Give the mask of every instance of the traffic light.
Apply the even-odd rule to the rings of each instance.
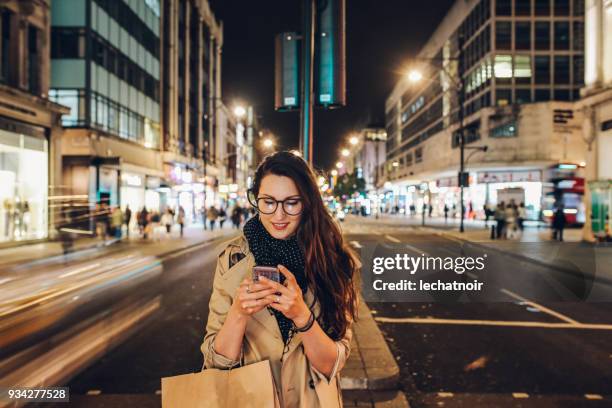
[[[315,81],[314,86],[315,96],[314,103],[318,106],[329,108],[344,106],[346,102],[346,47],[345,24],[345,14],[346,7],[345,0],[319,0],[317,9],[315,43]]]
[[[296,33],[292,32],[286,32],[277,35],[275,41],[275,109],[281,111],[288,111],[300,108],[300,64],[301,42]]]

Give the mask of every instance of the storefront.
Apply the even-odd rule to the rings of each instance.
[[[0,129],[0,242],[45,238],[48,234],[48,160],[48,143],[42,130],[40,137],[32,136]]]

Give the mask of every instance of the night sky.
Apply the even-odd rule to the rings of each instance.
[[[452,4],[453,0],[428,0],[425,5],[420,0],[347,0],[347,106],[333,111],[315,110],[314,145],[314,165],[328,171],[339,157],[338,152],[350,132],[371,123],[384,124],[384,104],[386,98],[401,75],[402,67],[410,57],[415,55],[425,43]],[[224,36],[222,78],[223,98],[230,107],[237,101],[254,106],[264,126],[274,133],[282,148],[297,148],[299,141],[299,112],[283,113],[274,111],[274,39],[276,34],[285,31],[301,31],[301,0],[209,0],[215,16],[224,23]]]

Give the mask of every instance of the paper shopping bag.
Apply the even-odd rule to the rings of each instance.
[[[229,370],[211,369],[206,369],[201,372],[170,377],[162,378],[162,408],[233,408],[237,407],[258,408],[280,408],[280,405],[269,361],[268,360]]]

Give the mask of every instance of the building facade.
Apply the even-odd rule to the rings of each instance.
[[[612,163],[609,159],[612,155],[612,2],[601,0],[587,0],[585,18],[586,39],[585,60],[585,87],[582,93],[584,98],[577,104],[584,114],[583,129],[584,133],[583,137],[588,146],[586,165],[586,194],[587,222],[584,229],[584,239],[590,241],[597,239],[608,239],[612,234],[610,227],[610,211],[612,207]]]
[[[216,165],[219,147],[224,141],[218,136],[216,123],[221,104],[221,52],[223,44],[223,26],[215,19],[207,0],[169,0],[163,2],[162,19],[163,25],[162,67],[162,107],[163,163],[171,191],[171,205],[175,207],[181,205],[186,211],[188,218],[193,217],[205,207],[214,204],[220,173]],[[175,177],[179,172],[182,177]]]
[[[70,113],[69,109],[49,100],[50,44],[50,1],[42,0],[15,1],[1,1],[0,8],[0,244],[17,241],[41,239],[48,237],[56,217],[55,208],[49,205],[49,197],[54,194],[55,187],[62,182],[58,176],[57,170],[61,163],[58,143],[62,135],[61,115]]]
[[[161,186],[164,175],[161,164],[160,87],[161,72],[160,13],[159,2],[155,0],[140,1],[132,0],[54,0],[52,4],[51,99],[70,107],[71,113],[63,117],[62,123],[65,129],[61,142],[63,194],[77,196],[87,196],[89,205],[130,206],[133,211],[145,206],[151,210],[157,210],[166,198]]]
[[[484,204],[492,205],[510,198],[527,203],[529,218],[538,219],[549,204],[550,199],[559,200],[559,189],[554,183],[577,176],[585,159],[586,150],[581,138],[579,113],[574,111],[572,102],[578,99],[584,76],[584,3],[579,0],[472,0],[456,2],[416,58],[417,65],[424,73],[423,80],[415,84],[405,78],[398,82],[386,102],[387,154],[384,179],[378,185],[386,185],[388,205],[419,210],[432,204],[434,213],[443,214],[444,205],[459,211],[459,108],[462,100],[464,141],[468,147],[488,147],[486,152],[466,150],[467,168],[470,173],[470,185],[464,202],[470,214],[482,216]],[[574,175],[560,172],[558,166],[565,164],[576,166]],[[583,209],[578,204],[576,218],[584,217]],[[551,192],[543,187],[552,183]]]

